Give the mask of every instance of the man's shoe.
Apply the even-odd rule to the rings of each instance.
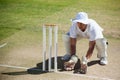
[[[61,59],[61,60],[66,61],[68,61],[71,57],[71,55],[69,54],[65,54]]]
[[[100,64],[103,65],[107,65],[108,63],[108,62],[106,57],[102,57],[100,60]]]

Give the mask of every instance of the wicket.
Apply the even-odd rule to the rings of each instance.
[[[46,47],[46,41],[47,43],[46,39],[46,33],[47,27],[49,29],[49,33],[48,38],[49,42],[48,43],[49,43],[48,47],[49,45],[48,55],[49,57],[48,62],[49,60],[48,65],[48,71],[53,71],[51,69],[51,65],[52,51],[52,29],[54,29],[53,33],[54,31],[54,71],[57,72],[57,51],[58,47],[57,49],[58,45],[58,26],[53,24],[45,24],[47,25],[43,25],[43,61],[42,70],[45,71],[46,71],[46,67],[45,63],[46,65],[45,59],[46,61],[46,50],[47,52]]]

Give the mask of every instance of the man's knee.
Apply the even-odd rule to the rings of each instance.
[[[63,41],[65,42],[69,42],[70,40],[70,36],[67,34],[63,34]]]
[[[104,38],[100,39],[97,39],[96,42],[96,47],[98,51],[98,58],[103,57],[107,57],[107,40]]]
[[[96,46],[102,49],[106,49],[107,47],[108,42],[106,42],[108,41],[104,38],[100,39],[97,39],[96,42]]]

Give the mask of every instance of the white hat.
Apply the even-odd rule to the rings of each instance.
[[[76,16],[76,18],[72,19],[73,24],[74,23],[79,22],[84,24],[88,24],[88,17],[87,13],[83,12],[79,12]]]

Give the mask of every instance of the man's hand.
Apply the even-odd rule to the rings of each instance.
[[[89,41],[89,49],[88,49],[86,57],[82,57],[81,68],[80,69],[80,73],[85,74],[87,73],[87,59],[89,59],[92,55],[94,49],[95,43],[95,41]]]
[[[94,41],[89,41],[89,48],[87,52],[86,58],[89,59],[92,55],[96,42]]]
[[[75,55],[76,51],[76,38],[70,38],[70,45],[71,55]]]

